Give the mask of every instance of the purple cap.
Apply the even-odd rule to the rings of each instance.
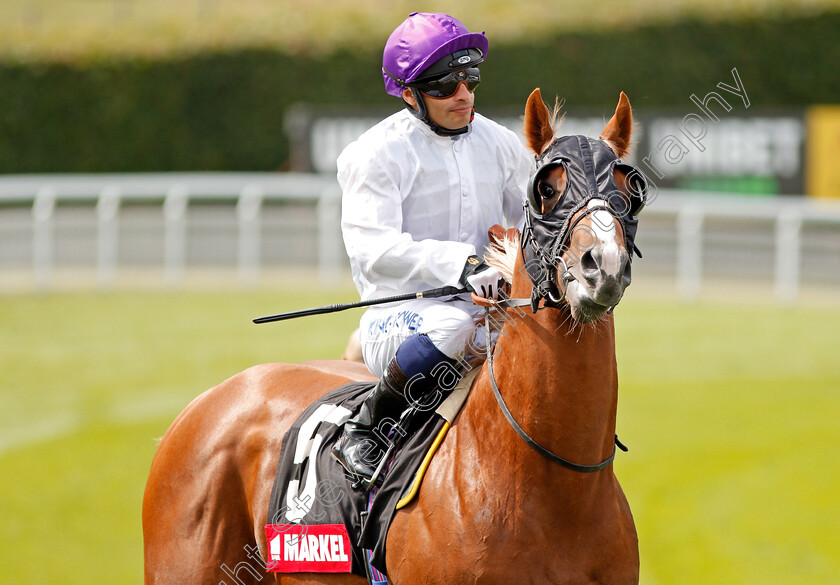
[[[383,55],[383,77],[387,93],[397,97],[401,96],[403,88],[399,83],[406,84],[418,79],[427,68],[444,57],[459,50],[478,48],[485,57],[487,55],[489,43],[484,33],[472,33],[458,20],[451,16],[441,13],[424,13],[412,12],[408,18],[395,29],[386,43]]]

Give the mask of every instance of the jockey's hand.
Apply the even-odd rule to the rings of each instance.
[[[486,264],[477,256],[470,256],[467,260],[462,274],[461,281],[466,287],[478,296],[489,299],[495,299],[499,297],[500,288],[504,282],[502,275],[498,270]]]

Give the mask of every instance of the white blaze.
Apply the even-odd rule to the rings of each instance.
[[[596,209],[591,215],[591,225],[594,235],[602,248],[601,269],[607,274],[616,274],[620,268],[620,251],[618,246],[615,241],[616,234],[615,219],[611,213],[604,209]],[[597,199],[593,199],[588,204],[588,208],[604,205],[604,201]]]

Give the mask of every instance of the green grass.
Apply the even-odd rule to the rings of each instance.
[[[631,454],[621,457],[617,467],[639,527],[643,582],[651,584],[834,584],[840,571],[840,465],[836,441],[840,433],[840,365],[836,356],[840,341],[840,310],[709,305],[647,304],[639,302],[617,310],[620,377],[619,431],[631,446]]]
[[[154,438],[162,436],[174,416],[198,393],[255,363],[339,357],[360,313],[349,311],[338,315],[256,326],[249,321],[256,316],[355,298],[355,291],[346,285],[331,291],[242,293],[160,292],[99,294],[88,293],[0,297],[0,527],[0,564],[3,583],[73,584],[142,582],[142,541],[140,510],[145,480],[155,448]]]
[[[818,308],[649,302],[635,293],[616,310],[621,387],[618,431],[632,451],[619,455],[616,469],[633,509],[639,531],[643,584],[831,585],[840,571],[840,459],[836,443],[840,429],[840,309]],[[339,355],[360,311],[258,326],[249,323],[253,316],[353,299],[349,285],[327,291],[73,293],[0,297],[0,544],[2,582],[26,584],[142,583],[141,498],[155,443],[179,410],[200,391],[253,364],[268,361],[298,361]]]
[[[302,3],[296,0],[188,0],[176,3],[165,0],[4,0],[0,5],[0,55],[23,59],[57,59],[98,58],[114,55],[138,55],[155,56],[206,49],[228,49],[240,47],[275,47],[294,52],[323,52],[339,47],[380,46],[397,24],[419,5],[413,1],[331,0],[327,2]],[[630,27],[646,23],[661,23],[689,17],[712,20],[782,15],[802,15],[839,7],[838,0],[743,0],[735,3],[722,0],[653,0],[641,3],[606,1],[595,3],[564,2],[561,6],[547,0],[464,0],[455,9],[451,3],[434,0],[419,7],[425,11],[455,11],[468,27],[486,31],[494,41],[544,35],[555,31],[607,28],[623,33]]]

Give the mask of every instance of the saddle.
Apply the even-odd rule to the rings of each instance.
[[[306,408],[284,436],[269,504],[266,531],[268,546],[267,568],[271,572],[304,572],[353,573],[370,579],[369,570],[386,573],[385,546],[388,529],[396,511],[410,503],[418,491],[424,474],[434,453],[465,400],[479,368],[474,366],[435,411],[407,420],[407,434],[388,462],[382,486],[372,488],[369,492],[353,487],[356,482],[330,454],[331,447],[340,437],[343,423],[356,413],[375,382],[352,382],[336,388]]]

